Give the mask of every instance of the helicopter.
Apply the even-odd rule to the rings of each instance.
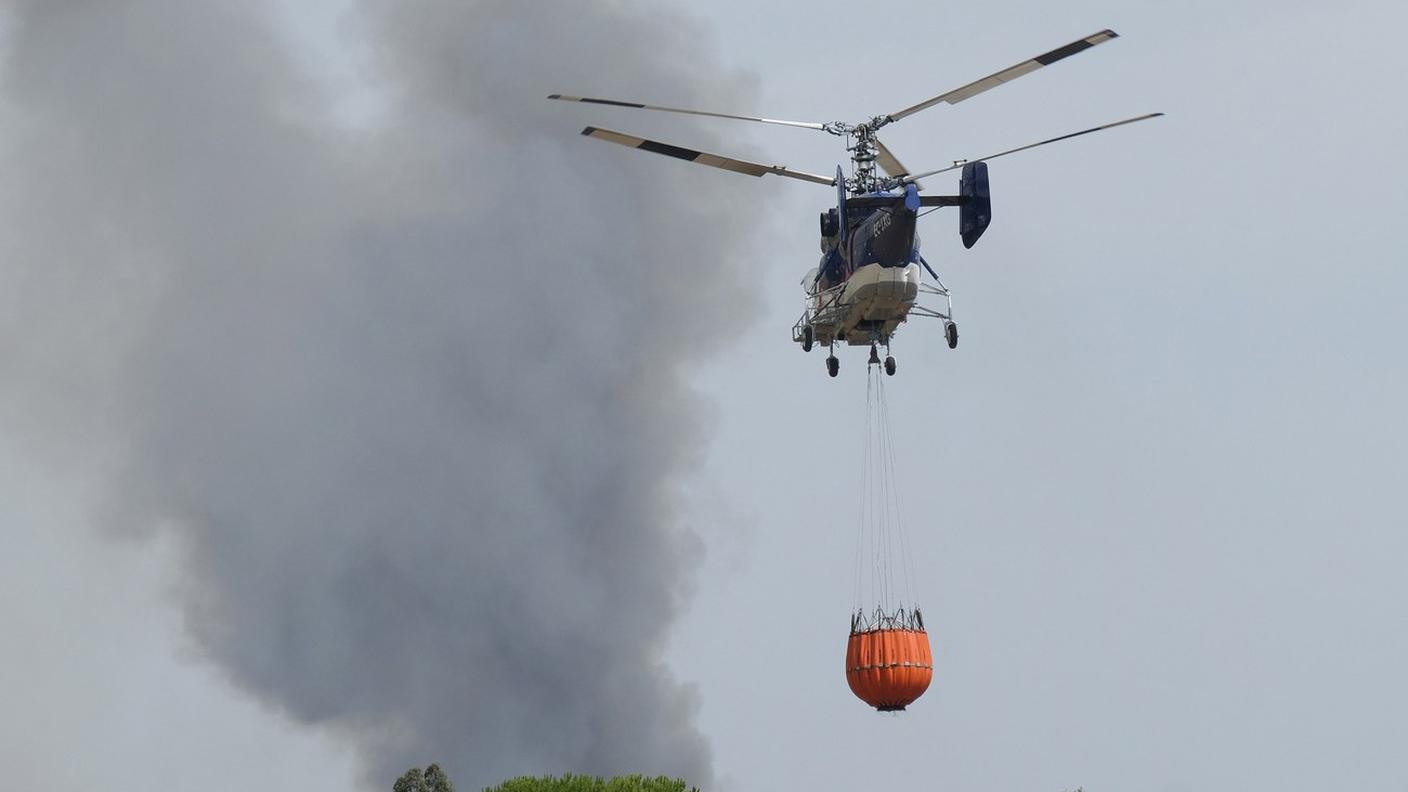
[[[821,261],[801,279],[806,308],[792,328],[792,338],[807,353],[819,345],[828,348],[827,371],[832,378],[840,371],[834,345],[870,346],[869,365],[880,365],[878,347],[885,347],[885,374],[894,375],[898,367],[889,347],[895,331],[913,315],[941,320],[949,349],[957,348],[958,336],[950,292],[921,252],[916,223],[923,208],[958,207],[960,237],[966,250],[973,247],[991,222],[991,199],[987,161],[1044,145],[1161,116],[1159,112],[1132,117],[976,158],[955,160],[949,166],[913,174],[876,136],[880,129],[940,103],[955,104],[1119,36],[1113,30],[1105,29],[901,110],[854,123],[792,121],[597,98],[550,94],[553,100],[744,121],[814,130],[845,138],[852,166],[849,178],[838,164],[835,177],[727,157],[588,125],[580,134],[604,141],[754,177],[774,175],[836,188],[836,206],[820,214]],[[958,195],[920,195],[921,179],[956,170],[960,171]],[[944,301],[941,308],[918,304],[920,295]],[[934,283],[922,282],[925,271]]]

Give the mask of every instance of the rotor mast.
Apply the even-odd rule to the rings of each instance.
[[[847,147],[852,163],[852,176],[845,180],[848,191],[855,194],[873,193],[896,186],[902,181],[894,178],[880,178],[876,172],[878,153],[878,142],[875,136],[876,131],[894,120],[891,116],[876,116],[867,121],[856,124],[836,121],[823,124],[822,129],[830,134],[847,137]]]

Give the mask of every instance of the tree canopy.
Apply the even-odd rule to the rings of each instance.
[[[541,777],[524,776],[512,779],[485,790],[485,792],[698,792],[697,788],[689,788],[683,779],[673,779],[662,776],[650,777],[635,775],[607,778],[592,776],[567,774],[560,777],[547,776]]]
[[[524,776],[511,779],[493,787],[487,788],[483,792],[699,792],[698,788],[689,788],[683,779],[672,779],[664,776],[650,777],[635,775],[607,778],[596,776],[565,774],[561,777],[547,776],[538,777]],[[453,784],[438,765],[432,764],[423,771],[417,768],[410,769],[395,782],[392,792],[454,792]]]
[[[454,787],[445,772],[436,764],[432,764],[423,771],[417,768],[413,768],[402,775],[395,783],[393,787],[393,792],[454,792]]]

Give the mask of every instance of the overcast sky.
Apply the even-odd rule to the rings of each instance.
[[[834,198],[824,187],[719,173],[574,137],[588,123],[827,173],[843,154],[834,138],[801,130],[736,127],[588,106],[549,106],[522,123],[536,135],[562,134],[563,198],[637,206],[638,176],[680,193],[671,210],[718,221],[727,267],[680,256],[657,264],[688,291],[699,272],[717,273],[730,287],[697,288],[705,304],[670,317],[642,308],[640,333],[662,332],[678,348],[693,401],[679,428],[699,463],[682,462],[672,526],[695,534],[701,560],[681,562],[690,597],[668,630],[667,672],[693,689],[716,788],[1158,789],[1408,789],[1408,578],[1408,514],[1398,493],[1408,476],[1408,370],[1400,344],[1407,244],[1408,110],[1401,101],[1408,60],[1398,39],[1408,14],[1389,3],[903,4],[861,21],[853,2],[660,5],[698,20],[689,47],[675,41],[639,57],[662,73],[535,69],[514,90],[610,96],[672,105],[719,97],[750,105],[704,109],[810,120],[856,120],[899,108],[1107,26],[1122,37],[962,104],[931,109],[887,130],[886,144],[916,170],[1155,110],[1168,117],[993,162],[994,223],[975,249],[963,251],[951,211],[921,220],[925,254],[952,287],[963,343],[948,351],[939,326],[912,322],[894,340],[900,373],[889,383],[905,523],[937,665],[933,687],[908,713],[877,716],[852,697],[842,675],[865,395],[863,349],[845,350],[838,380],[788,340],[801,305],[798,280],[817,260],[816,213]],[[181,533],[114,534],[113,470],[73,459],[121,457],[122,434],[102,429],[115,407],[80,391],[90,378],[129,361],[70,359],[59,332],[53,357],[24,339],[32,307],[17,302],[39,276],[4,266],[0,292],[3,370],[23,373],[0,403],[7,442],[0,449],[0,626],[0,766],[18,787],[147,789],[154,775],[198,778],[206,789],[349,789],[365,783],[367,736],[261,688],[192,629],[184,587],[192,565]],[[365,28],[338,23],[349,3],[328,1],[275,15],[341,135],[398,123],[369,79]],[[31,162],[3,192],[12,241],[67,221],[18,210],[27,195],[88,184],[48,185]],[[34,428],[28,414],[38,397],[64,405],[65,431]],[[97,257],[102,235],[77,232],[42,249]],[[493,193],[523,212],[544,184],[493,183]],[[504,80],[484,68],[453,75],[490,95]],[[506,47],[534,52],[533,30],[505,25]],[[533,226],[544,236],[577,225],[546,210]],[[44,87],[8,85],[7,106],[29,91],[64,92],[62,78]],[[539,271],[570,279],[572,261],[547,260]],[[692,65],[718,62],[718,92]],[[527,155],[485,145],[465,158]],[[128,325],[101,315],[82,331]],[[945,193],[957,184],[945,174],[926,186]],[[14,136],[7,131],[3,156],[16,168]],[[38,266],[8,240],[0,252]],[[693,81],[671,95],[668,74]]]

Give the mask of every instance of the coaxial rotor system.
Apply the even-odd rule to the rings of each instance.
[[[774,175],[834,186],[841,182],[854,195],[901,189],[925,177],[958,169],[970,161],[985,161],[1064,140],[1161,116],[1156,112],[1119,120],[983,156],[953,160],[952,166],[916,173],[908,170],[877,136],[878,130],[940,103],[953,105],[1117,37],[1115,32],[1108,28],[897,111],[858,122],[820,122],[787,120],[707,111],[609,99],[552,94],[549,99],[734,120],[814,130],[845,138],[852,166],[849,178],[830,177],[778,165],[766,165],[652,140],[593,126],[586,127],[581,134],[610,142],[752,176]],[[877,166],[886,176],[877,175]]]

